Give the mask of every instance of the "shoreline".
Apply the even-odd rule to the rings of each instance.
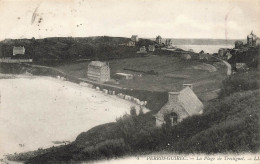
[[[7,90],[3,91],[2,98],[2,102],[1,106],[7,108],[8,102],[4,102],[8,99],[4,97],[4,95],[9,97],[7,93],[11,85],[17,88],[16,94],[24,91],[19,87],[20,80],[24,81],[21,85],[25,84],[27,85],[32,85],[32,90],[36,93],[40,92],[44,92],[46,90],[37,90],[33,89],[34,84],[27,84],[30,79],[36,79],[36,83],[40,80],[44,80],[43,83],[50,82],[54,84],[54,89],[52,84],[50,90],[48,88],[46,92],[50,91],[50,92],[56,93],[55,86],[59,86],[57,90],[62,97],[61,98],[57,97],[57,102],[64,103],[64,98],[68,98],[68,101],[62,109],[62,113],[66,115],[60,117],[55,115],[53,116],[48,113],[46,117],[45,111],[39,111],[40,113],[34,116],[39,117],[40,121],[39,128],[44,128],[45,123],[50,123],[50,125],[62,131],[62,126],[57,124],[61,124],[55,120],[57,119],[61,119],[60,121],[65,123],[69,121],[71,125],[66,125],[65,133],[62,135],[58,135],[50,140],[50,144],[43,144],[47,146],[47,147],[40,146],[40,145],[32,149],[21,150],[21,152],[27,152],[33,150],[37,150],[37,148],[48,148],[52,146],[59,146],[56,144],[51,143],[53,141],[57,141],[68,140],[73,142],[78,135],[83,132],[87,131],[95,126],[100,125],[106,123],[115,122],[116,118],[122,116],[125,112],[130,113],[130,106],[136,106],[138,109],[138,105],[126,100],[120,98],[115,95],[110,95],[94,89],[87,87],[68,81],[64,81],[52,77],[44,76],[13,75],[12,75],[6,75],[4,79],[0,80],[4,84],[9,84],[8,83],[8,80],[12,80],[12,84],[6,86]],[[69,138],[73,135],[69,131],[69,129],[73,129],[74,126],[78,127],[73,138]],[[8,129],[2,128],[3,133],[6,137],[2,136],[5,138],[9,136]],[[7,119],[2,120],[8,121],[11,126],[14,122],[16,125],[19,121],[18,122]],[[33,122],[32,127],[36,127],[34,123],[35,118],[29,121],[29,126]],[[30,97],[35,95],[25,95],[21,101],[24,99],[29,98],[30,103]],[[32,141],[28,140],[28,142],[24,144],[29,148]],[[104,114],[107,116],[99,118],[94,115]],[[61,111],[60,109],[56,109],[51,113],[56,112],[58,115]],[[2,117],[11,118],[11,113],[7,115],[2,115]],[[82,124],[84,122],[88,124],[84,124],[81,128],[77,125],[78,123]],[[27,126],[24,122],[21,126],[19,123],[19,127],[22,126],[23,128],[17,130],[21,131],[24,127],[23,124]],[[25,110],[29,112],[27,113],[32,115],[36,114],[35,112],[31,113],[30,110]],[[56,104],[54,100],[50,99],[54,102],[49,102],[59,108]],[[143,108],[145,113],[151,111],[146,108]],[[45,97],[40,95],[45,101],[49,101]],[[28,116],[23,114],[26,117],[20,117],[28,120]],[[15,112],[18,118],[20,112]],[[2,108],[1,114],[6,113]],[[11,153],[15,152],[20,153],[18,149]],[[48,136],[46,136],[47,140],[42,141],[43,143],[48,140]],[[72,95],[67,94],[66,92],[71,92]],[[3,150],[3,155],[9,151],[4,152]],[[7,80],[5,83],[1,80]],[[37,106],[33,107],[39,110]],[[63,138],[59,138],[58,136],[63,136]],[[74,102],[73,106],[69,105]],[[85,101],[84,104],[79,103]],[[24,86],[26,91],[27,86]],[[12,90],[9,95],[12,95]],[[81,95],[81,98],[77,97]],[[36,139],[40,141],[42,139]],[[69,116],[70,112],[72,115]],[[50,121],[49,117],[52,118]],[[1,74],[2,78],[4,76]],[[14,81],[11,79],[16,79]],[[21,109],[24,107],[22,105]],[[13,107],[9,109],[12,110]],[[78,120],[83,120],[79,122]],[[49,119],[45,121],[45,119]],[[95,103],[96,105],[92,104]]]

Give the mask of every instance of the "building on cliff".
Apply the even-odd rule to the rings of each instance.
[[[105,82],[110,80],[110,71],[109,64],[105,63],[106,62],[96,61],[92,61],[88,66],[87,77],[92,80],[100,82]]]
[[[138,35],[132,35],[131,37],[131,41],[136,42],[140,41],[139,40]]]
[[[183,89],[179,92],[169,92],[168,95],[168,102],[160,109],[158,113],[154,115],[156,120],[156,126],[159,127],[163,125],[163,124],[167,124],[173,126],[180,122],[184,119],[190,116],[202,114],[203,113],[203,109],[204,107],[202,103],[198,98],[192,89],[192,84],[183,84]]]
[[[156,42],[159,44],[162,44],[162,38],[159,34],[156,38]]]
[[[260,44],[260,38],[256,36],[253,32],[253,30],[247,37],[247,45],[250,47],[254,47]]]

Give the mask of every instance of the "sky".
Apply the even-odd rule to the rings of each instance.
[[[7,38],[27,38],[64,37],[68,36],[77,37],[100,36],[112,36],[129,37],[134,34],[144,38],[155,38],[158,34],[165,38],[202,38],[225,39],[245,39],[248,34],[253,30],[256,35],[260,36],[260,25],[259,21],[260,13],[260,0],[166,0],[43,0],[0,0],[0,40]]]

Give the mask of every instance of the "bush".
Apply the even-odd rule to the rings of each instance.
[[[219,97],[225,97],[230,95],[236,92],[251,90],[259,89],[258,76],[258,70],[252,70],[252,71],[241,73],[235,74],[229,77],[222,82],[222,85]]]

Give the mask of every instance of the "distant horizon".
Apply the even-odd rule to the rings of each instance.
[[[103,0],[97,1],[79,0],[67,1],[39,0],[22,0],[18,1],[0,0],[1,11],[0,18],[1,22],[0,27],[0,41],[6,38],[15,39],[36,37],[36,39],[52,37],[74,37],[101,36],[105,35],[108,36],[129,37],[136,34],[143,38],[152,38],[160,34],[163,38],[167,38],[194,39],[223,39],[227,40],[232,39],[245,39],[248,34],[253,30],[256,35],[260,36],[259,22],[260,6],[259,0],[250,0],[252,1],[239,0],[235,1],[231,0],[199,0],[201,1],[191,0],[186,1],[178,0],[166,0],[162,1],[154,0],[129,0],[125,1],[115,0]]]
[[[9,39],[13,40],[26,39],[30,39],[34,38],[37,39],[54,38],[83,38],[100,37],[112,37],[117,38],[115,37],[126,38],[131,38],[131,36],[119,36],[103,35],[93,35],[89,36],[51,36],[40,38],[32,37],[28,38],[30,37],[22,38],[7,38],[0,40],[0,41],[9,40]],[[180,38],[166,37],[162,37],[162,39],[175,39],[192,40],[245,40],[245,41],[247,40],[246,37],[244,38],[227,39],[223,38]],[[152,39],[150,40],[154,39],[155,41],[156,37],[140,37],[138,38],[145,39]],[[133,35],[135,35],[134,33]],[[156,36],[158,36],[157,34]]]

